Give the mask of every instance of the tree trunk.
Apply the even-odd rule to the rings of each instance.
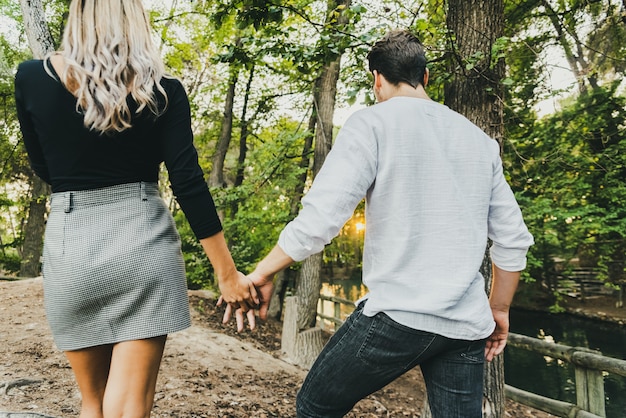
[[[245,162],[247,154],[247,141],[249,133],[249,122],[247,113],[252,82],[254,78],[255,69],[254,64],[250,70],[244,96],[244,100],[240,120],[239,151],[235,180],[233,186],[238,187],[243,184],[245,173]],[[239,200],[235,200],[231,205],[230,219],[235,219],[239,209],[240,204]],[[258,114],[258,110],[263,107],[263,103],[261,101],[253,118]]]
[[[247,152],[247,147],[248,129],[250,121],[248,118],[247,112],[251,87],[255,72],[254,64],[250,70],[250,71],[245,91],[243,107],[241,114],[239,148],[239,152],[236,177],[235,182],[235,187],[243,184],[245,163]],[[262,103],[259,103],[259,107],[262,107]],[[254,116],[256,117],[257,112]]]
[[[29,205],[28,219],[24,227],[24,239],[22,249],[22,258],[20,268],[20,277],[35,277],[40,275],[41,269],[41,263],[43,238],[45,230],[46,204],[49,193],[49,186],[37,176],[33,175],[31,178],[32,188],[31,197]]]
[[[35,59],[42,59],[48,53],[54,50],[54,43],[45,16],[42,0],[20,0],[24,25],[29,45]]]
[[[337,54],[334,58],[329,60],[324,66],[319,77],[316,81],[313,94],[314,98],[315,112],[317,114],[313,169],[313,176],[316,176],[323,164],[332,146],[333,120],[336,93],[340,67],[341,54]],[[316,320],[317,304],[319,297],[319,291],[321,287],[320,272],[322,265],[322,253],[307,258],[303,263],[301,274],[296,286],[296,294],[299,300],[298,326],[303,329],[314,325]],[[350,6],[352,0],[328,0],[327,23],[334,26],[340,26],[346,24],[346,18],[342,12]]]
[[[298,328],[301,330],[315,326],[317,311],[317,307],[321,286],[321,280],[320,275],[322,263],[322,253],[320,252],[309,257],[303,261],[299,278],[296,282],[296,294],[299,300],[298,309]]]
[[[304,191],[304,187],[306,182],[308,169],[310,164],[310,155],[313,144],[314,133],[317,117],[314,107],[309,119],[308,128],[299,166],[302,170],[298,184],[292,196],[290,214],[292,219],[298,214],[300,207],[300,202]],[[270,309],[268,315],[275,318],[280,319],[286,291],[286,287],[290,283],[290,279],[297,274],[296,270],[288,269],[282,271],[278,274],[274,282],[274,291],[270,305]]]
[[[321,351],[324,345],[324,340],[321,328],[309,328],[303,331],[299,330],[297,324],[298,306],[300,305],[296,296],[286,297],[285,318],[281,339],[281,349],[292,363],[297,365],[305,369],[309,369],[312,365]]]
[[[40,275],[40,260],[42,253],[42,246],[45,227],[46,204],[49,188],[47,184],[33,173],[29,179],[32,191],[29,206],[28,219],[23,229],[24,241],[22,252],[22,260],[20,270],[20,277],[34,277]],[[54,51],[54,44],[45,16],[42,0],[20,0],[26,34],[34,58],[42,59],[48,52]]]
[[[299,181],[292,199],[290,212],[292,217],[294,217],[298,214],[300,207],[300,202],[302,198],[310,164],[310,154],[313,147],[314,134],[317,122],[317,113],[315,109],[315,105],[313,105],[308,123],[307,133],[301,156],[301,158],[299,166],[302,171]]]
[[[231,75],[225,100],[221,131],[216,147],[212,162],[212,168],[209,177],[209,186],[214,187],[225,187],[224,172],[224,164],[227,152],[231,141],[233,124],[233,111],[235,92],[238,76],[238,71],[231,67]]]
[[[451,34],[450,50],[451,52],[450,71],[453,76],[444,89],[446,105],[465,116],[482,129],[502,146],[503,132],[503,87],[501,83],[505,69],[505,63],[501,58],[494,63],[491,58],[492,48],[497,39],[503,36],[504,24],[504,0],[449,0],[447,19],[447,27]],[[488,418],[499,418],[504,416],[504,377],[503,362],[501,356],[492,362],[485,365],[485,379],[483,417]],[[488,293],[491,286],[491,267],[488,256],[481,271],[486,281],[485,287]]]
[[[498,39],[504,35],[504,9],[503,0],[450,0],[447,18],[447,26],[452,34],[450,49],[452,55],[450,72],[454,75],[444,88],[445,104],[469,119],[502,145],[503,135],[503,87],[501,83],[505,70],[505,62],[501,59],[493,66],[491,60],[491,48]],[[482,53],[483,59],[476,61],[472,58],[478,53]],[[468,62],[474,63],[470,70],[465,70]]]

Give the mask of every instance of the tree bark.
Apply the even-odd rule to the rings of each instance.
[[[42,247],[45,228],[46,204],[49,193],[49,186],[32,172],[29,180],[31,187],[31,194],[27,221],[23,229],[24,241],[22,252],[22,260],[20,270],[20,277],[34,277],[40,275],[40,261],[42,254]],[[54,51],[54,44],[45,16],[42,0],[20,0],[26,34],[34,58],[42,59],[48,52]]]
[[[227,152],[231,141],[233,124],[233,111],[235,92],[238,76],[238,72],[233,68],[231,68],[231,75],[225,100],[221,131],[216,147],[216,151],[213,157],[212,163],[212,167],[208,182],[210,187],[225,187],[224,172],[224,164]]]
[[[48,53],[54,50],[54,43],[45,16],[42,0],[20,0],[21,7],[23,16],[23,20],[28,42],[34,58],[41,59]]]
[[[300,207],[300,202],[303,195],[305,185],[308,174],[308,170],[310,163],[310,155],[313,144],[314,133],[317,119],[315,109],[313,108],[308,124],[308,128],[302,152],[299,166],[302,170],[298,184],[292,196],[290,212],[290,217],[293,218],[298,214]],[[293,276],[297,275],[296,271],[289,268],[278,273],[274,282],[274,291],[270,305],[270,309],[268,315],[275,318],[280,319],[286,291],[286,287]]]
[[[504,89],[501,83],[505,70],[505,63],[501,58],[492,66],[491,49],[497,39],[504,35],[504,7],[503,0],[450,0],[447,18],[447,26],[453,38],[450,43],[451,61],[449,70],[454,75],[444,88],[445,104],[465,116],[502,145],[503,136],[503,99]],[[482,60],[473,60],[477,53],[482,53]],[[467,62],[473,62],[473,68],[466,70]]]
[[[449,70],[453,76],[444,89],[446,105],[465,116],[482,129],[502,146],[503,136],[503,87],[501,83],[505,70],[505,64],[502,58],[493,63],[491,55],[493,45],[504,33],[504,0],[448,0],[447,27],[451,35],[450,42],[451,57]],[[499,418],[504,416],[504,407],[505,403],[503,362],[500,355],[495,361],[485,364],[485,379],[483,413],[484,418]],[[486,281],[485,287],[488,293],[491,286],[491,267],[488,256],[481,271]]]
[[[324,341],[321,328],[309,328],[303,331],[299,330],[297,325],[298,299],[296,296],[286,297],[285,318],[283,326],[281,341],[282,341],[281,348],[291,362],[305,369],[309,369],[312,365],[321,351],[324,345]]]
[[[316,176],[323,164],[332,146],[333,120],[337,86],[340,68],[341,54],[337,54],[326,62],[315,84],[313,93],[315,110],[317,117],[316,125],[313,170],[313,176]],[[299,298],[298,326],[302,329],[314,326],[316,320],[317,304],[321,287],[320,272],[322,265],[322,253],[311,256],[304,260],[299,280],[296,285],[296,294]],[[351,0],[329,0],[327,4],[327,24],[334,26],[343,26],[346,22],[346,18],[342,12],[351,5]]]
[[[50,192],[47,184],[37,176],[33,174],[30,179],[32,187],[28,213],[28,219],[24,227],[24,240],[22,246],[22,257],[20,265],[20,277],[36,277],[40,275],[41,271],[41,263],[43,239],[45,230],[46,206],[47,198]]]
[[[243,184],[245,163],[247,152],[247,140],[249,133],[248,129],[250,121],[248,118],[247,112],[251,87],[255,72],[254,64],[250,70],[248,80],[246,86],[243,106],[241,116],[239,146],[239,152],[236,177],[235,182],[235,187],[239,186]],[[263,106],[260,102],[258,106]]]

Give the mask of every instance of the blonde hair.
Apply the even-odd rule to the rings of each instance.
[[[63,56],[66,66],[60,77],[62,82],[77,99],[76,110],[83,114],[85,126],[91,130],[106,134],[123,131],[131,127],[132,113],[127,102],[129,94],[137,105],[136,115],[146,108],[155,115],[159,115],[165,106],[159,107],[156,91],[163,95],[167,105],[167,96],[159,81],[165,74],[164,65],[160,55],[152,40],[150,24],[140,0],[73,0],[70,6],[69,15],[62,43],[61,51],[55,53]]]

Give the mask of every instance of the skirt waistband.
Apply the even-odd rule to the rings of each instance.
[[[105,187],[96,189],[60,192],[52,193],[51,198],[51,208],[54,209],[62,208],[67,213],[71,212],[73,208],[103,204],[109,203],[131,198],[139,198],[142,200],[147,200],[149,196],[160,196],[157,183],[149,182],[135,182]]]

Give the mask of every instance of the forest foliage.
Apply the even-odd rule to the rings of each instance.
[[[443,102],[451,55],[444,0],[369,0],[349,2],[328,13],[326,0],[259,0],[173,1],[146,1],[157,41],[170,73],[182,80],[191,99],[196,146],[221,215],[229,245],[239,269],[246,272],[275,244],[279,231],[293,216],[293,205],[299,202],[298,190],[310,184],[312,152],[303,153],[309,132],[313,83],[321,67],[334,57],[342,56],[335,120],[336,130],[350,111],[374,103],[364,58],[373,42],[389,29],[409,28],[426,44],[431,80],[427,90],[433,99]],[[624,79],[626,64],[626,5],[616,0],[506,0],[505,36],[492,45],[492,62],[504,58],[506,65],[502,101],[505,107],[503,153],[504,167],[537,244],[530,250],[526,279],[553,287],[557,269],[574,268],[573,259],[596,268],[609,283],[624,280],[624,254],[626,250],[626,103]],[[22,25],[18,1],[0,0],[0,108],[0,274],[15,274],[19,269],[32,173],[20,138],[13,96],[13,79],[18,63],[30,57]],[[359,275],[363,214],[362,204],[336,240],[323,251],[327,274]],[[167,174],[164,169],[162,187],[180,229],[190,287],[213,287],[211,267],[167,188]],[[44,1],[53,37],[58,42],[69,2],[65,0]],[[451,64],[469,73],[482,55]],[[347,17],[345,25],[332,24],[341,14]],[[223,159],[216,157],[223,148]]]

